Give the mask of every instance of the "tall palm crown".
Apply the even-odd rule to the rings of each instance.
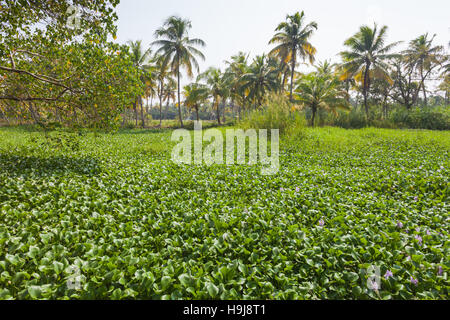
[[[398,55],[388,53],[401,42],[392,43],[385,46],[386,33],[388,28],[384,25],[380,30],[375,23],[373,29],[367,26],[361,26],[359,31],[353,36],[343,43],[350,50],[341,52],[341,56],[344,62],[343,67],[347,73],[358,79],[361,79],[364,99],[364,104],[367,118],[369,117],[368,100],[367,100],[370,87],[371,76],[373,77],[389,79],[388,72],[389,66],[385,61]]]
[[[145,69],[146,65],[147,67],[151,56],[152,51],[150,47],[146,50],[142,47],[142,40],[132,41],[131,40],[127,42],[128,45],[130,50],[129,55],[132,61],[135,66],[141,69]]]
[[[335,67],[336,69],[336,65],[332,63],[328,60],[323,61],[325,62],[321,62],[316,65],[315,68],[319,74],[325,75],[328,76],[333,76],[336,72]]]
[[[433,46],[433,41],[436,35],[433,35],[430,40],[427,33],[411,41],[410,41],[408,49],[403,52],[406,62],[412,67],[418,69],[419,74],[421,78],[422,88],[424,96],[424,100],[425,106],[427,103],[427,97],[426,92],[425,79],[427,75],[425,72],[430,69],[434,66],[440,65],[442,61],[442,56],[443,46]]]
[[[180,69],[184,68],[188,76],[192,78],[194,69],[198,72],[199,70],[199,66],[196,58],[198,57],[204,60],[205,58],[202,52],[197,49],[196,46],[204,47],[205,45],[204,41],[200,39],[190,39],[188,33],[192,26],[189,20],[174,16],[172,16],[165,21],[163,27],[159,29],[155,32],[155,36],[160,39],[152,43],[160,47],[156,50],[156,54],[161,55],[162,59],[164,65],[170,65],[171,71],[178,76],[178,107],[180,124],[183,126],[181,111],[181,106]]]
[[[243,86],[242,84],[243,89],[248,90],[248,96],[252,101],[260,106],[262,104],[262,100],[266,92],[267,91],[276,90],[279,84],[278,81],[278,70],[274,68],[269,64],[265,55],[257,56],[249,67],[249,71],[244,75],[242,76]]]
[[[294,73],[298,55],[304,61],[307,57],[311,63],[313,63],[316,50],[309,41],[314,32],[317,28],[317,22],[311,22],[306,24],[303,10],[301,13],[298,12],[293,15],[288,15],[285,22],[280,23],[275,30],[277,32],[270,41],[269,44],[278,44],[270,53],[270,55],[278,55],[282,61],[289,62],[291,63],[291,69],[290,98],[292,100]]]

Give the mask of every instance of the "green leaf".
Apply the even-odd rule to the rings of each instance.
[[[171,282],[171,277],[167,276],[163,276],[161,280],[161,282],[162,290],[166,290],[169,286]]]
[[[64,264],[60,263],[61,262],[54,261],[53,264],[53,270],[54,270],[56,274],[60,274],[64,269]]]
[[[190,285],[191,281],[191,277],[187,274],[181,274],[179,277],[180,282],[183,286],[188,287]]]
[[[212,283],[210,282],[206,284],[206,287],[209,294],[212,298],[215,298],[218,294],[219,292],[219,288]]]
[[[39,286],[32,286],[28,287],[28,292],[30,295],[32,299],[37,299],[41,298],[42,292],[41,287]]]

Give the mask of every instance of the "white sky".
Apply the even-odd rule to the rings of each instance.
[[[434,43],[448,46],[450,39],[450,0],[368,0],[339,0],[335,1],[313,0],[306,1],[300,0],[122,0],[117,10],[119,18],[118,25],[118,41],[123,43],[129,40],[142,40],[146,46],[155,40],[153,34],[166,18],[172,15],[177,15],[191,20],[193,26],[189,37],[202,38],[208,46],[202,50],[206,57],[206,61],[200,63],[201,72],[210,66],[224,67],[224,60],[240,51],[250,52],[252,56],[270,51],[268,43],[278,23],[284,20],[286,15],[304,10],[307,22],[314,20],[318,23],[318,30],[310,40],[317,49],[317,60],[322,61],[326,59],[339,60],[338,54],[343,48],[343,42],[358,31],[360,25],[375,22],[389,26],[388,43],[402,40],[406,42],[426,32],[437,35]]]

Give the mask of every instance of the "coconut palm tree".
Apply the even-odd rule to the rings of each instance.
[[[156,75],[157,77],[156,67],[152,65],[146,69],[146,73],[144,75],[145,86],[144,89],[144,97],[146,98],[147,102],[147,114],[148,112],[148,100],[151,96],[153,100],[153,98],[156,93],[157,89],[157,80]],[[141,100],[141,115],[142,127],[145,127],[144,106],[143,108],[142,97]]]
[[[209,90],[210,95],[212,96],[213,100],[212,108],[216,110],[217,121],[219,125],[221,124],[220,115],[220,103],[225,101],[229,93],[229,88],[230,86],[228,82],[228,78],[222,73],[220,69],[211,67],[197,78],[200,80],[205,80]]]
[[[162,125],[162,106],[165,94],[165,89],[166,91],[165,85],[166,81],[169,76],[169,72],[168,65],[164,65],[163,63],[163,59],[159,56],[155,56],[154,61],[155,59],[155,79],[156,77],[158,83],[157,90],[157,95],[159,99],[160,118],[160,122],[159,126],[161,129]]]
[[[357,80],[361,80],[362,84],[362,91],[364,99],[364,104],[366,117],[369,118],[368,96],[370,87],[371,78],[373,77],[389,79],[388,70],[389,69],[386,60],[396,57],[397,55],[388,53],[401,42],[392,43],[385,46],[385,40],[388,27],[384,25],[380,30],[375,23],[373,29],[368,26],[361,26],[359,31],[353,36],[344,42],[344,45],[350,49],[340,53],[344,62],[342,67]]]
[[[301,58],[304,62],[308,58],[311,64],[314,62],[314,57],[316,50],[309,41],[315,30],[317,30],[317,22],[311,22],[306,24],[303,10],[301,13],[298,12],[293,15],[287,15],[285,22],[280,23],[276,29],[275,28],[276,33],[270,41],[269,44],[278,44],[269,54],[278,56],[283,61],[291,64],[291,68],[290,99],[293,100],[293,88],[295,67],[297,62],[297,56]]]
[[[331,77],[325,74],[318,72],[313,72],[303,77],[298,82],[295,91],[296,100],[304,106],[310,108],[312,112],[311,124],[314,128],[316,115],[320,107],[337,115],[337,109],[343,109],[348,110],[348,104],[345,91],[340,89],[339,80],[335,77]]]
[[[244,52],[239,52],[238,54],[231,57],[230,61],[225,62],[228,66],[225,72],[225,77],[228,77],[228,82],[230,86],[229,90],[231,101],[232,107],[237,100],[238,103],[238,111],[239,121],[241,118],[241,109],[244,107],[246,98],[246,91],[242,89],[243,82],[242,78],[248,71],[248,54],[242,53]]]
[[[275,91],[279,88],[278,77],[279,74],[278,69],[273,68],[273,66],[268,64],[268,60],[266,54],[261,56],[257,56],[249,67],[248,72],[242,76],[242,87],[244,90],[248,90],[248,96],[253,102],[256,106],[261,106],[264,96],[267,91]]]
[[[406,60],[412,67],[417,68],[419,75],[421,79],[421,86],[424,98],[424,105],[427,105],[427,97],[425,81],[433,69],[440,65],[443,61],[443,57],[442,53],[444,49],[443,46],[433,46],[432,43],[436,35],[433,35],[430,40],[428,37],[428,33],[426,33],[411,41],[410,41],[408,49],[403,52]]]
[[[319,62],[315,67],[317,73],[328,76],[332,76],[335,75],[336,71],[336,65],[331,63],[329,60],[325,60],[324,62]]]
[[[170,102],[171,100],[175,102],[176,100],[177,83],[176,79],[170,76],[168,76],[164,85],[163,98],[166,102],[166,111],[168,111],[170,106]]]
[[[150,66],[151,52],[152,54],[151,47],[145,50],[142,45],[142,41],[140,40],[135,41],[129,40],[127,43],[129,47],[129,55],[132,62],[135,67],[139,70],[140,74],[140,78],[143,83],[145,88],[151,77],[151,64]],[[142,126],[145,126],[143,115],[143,106],[142,97],[136,97],[133,107],[135,115],[135,125],[138,126],[138,117],[137,104],[140,103],[141,107]],[[151,83],[148,84],[151,85]]]
[[[178,101],[178,108],[180,124],[182,128],[183,126],[181,111],[181,88],[180,86],[181,68],[184,68],[189,78],[193,76],[193,69],[199,70],[199,66],[196,57],[199,57],[204,60],[205,59],[203,53],[196,48],[196,46],[204,47],[205,45],[204,41],[200,39],[190,39],[188,33],[192,26],[189,20],[174,16],[172,16],[165,21],[163,27],[159,29],[155,32],[155,36],[160,39],[152,43],[159,47],[155,53],[162,56],[163,65],[170,65],[171,70],[177,77]]]
[[[196,114],[196,118],[199,122],[199,108],[202,103],[208,98],[209,94],[208,88],[204,85],[197,83],[192,83],[185,86],[183,92],[185,99],[184,103],[186,107],[195,109]]]

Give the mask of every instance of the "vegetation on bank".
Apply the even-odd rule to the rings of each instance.
[[[239,52],[226,61],[226,68],[211,67],[200,71],[198,61],[205,58],[202,52],[205,42],[191,35],[192,22],[184,17],[170,16],[154,34],[155,39],[149,47],[141,41],[130,41],[123,45],[115,44],[117,16],[115,12],[118,0],[96,2],[77,0],[72,3],[83,11],[80,27],[69,28],[66,17],[70,3],[65,1],[54,3],[31,3],[22,9],[20,2],[2,1],[0,7],[0,21],[2,28],[0,35],[0,120],[11,123],[34,123],[44,126],[55,122],[66,126],[98,128],[125,127],[132,121],[135,127],[147,127],[151,119],[158,119],[161,126],[163,117],[176,117],[181,127],[186,118],[194,119],[204,117],[217,120],[218,124],[227,122],[227,115],[233,121],[242,120],[245,113],[260,112],[267,97],[276,94],[287,97],[295,113],[304,111],[311,126],[315,126],[320,115],[326,113],[328,120],[321,124],[349,127],[366,125],[403,126],[414,128],[441,129],[448,127],[448,118],[425,112],[416,113],[413,109],[440,105],[448,110],[449,86],[449,59],[444,47],[436,44],[434,36],[425,33],[408,42],[405,50],[399,50],[399,42],[387,43],[388,26],[361,26],[354,35],[343,35],[345,50],[340,53],[341,61],[335,64],[315,61],[317,49],[313,36],[320,26],[309,19],[303,11],[287,15],[274,29],[274,34],[268,41],[271,50],[251,59],[247,53]],[[307,63],[314,65],[316,71],[307,73],[299,67]],[[181,89],[181,75],[185,73],[192,82]],[[391,114],[402,105],[404,116]],[[347,110],[334,120],[340,110]]]

